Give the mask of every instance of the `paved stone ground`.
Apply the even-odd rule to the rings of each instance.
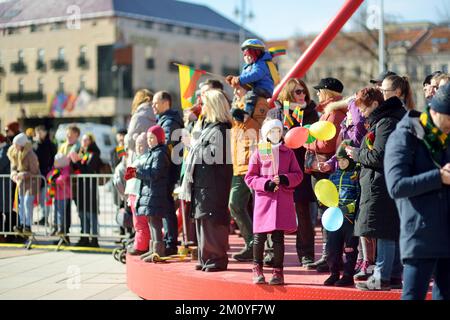
[[[111,254],[64,252],[53,252],[35,249],[29,250],[21,248],[0,248],[0,300],[121,300],[139,300],[140,298],[128,290],[126,283],[126,266],[114,260]]]

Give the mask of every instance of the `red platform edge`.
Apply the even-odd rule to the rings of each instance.
[[[128,288],[140,297],[149,300],[401,300],[401,290],[367,292],[352,288],[327,287],[322,284],[329,274],[318,274],[314,271],[307,271],[299,267],[296,261],[295,248],[295,238],[286,240],[286,249],[285,268],[285,286],[256,285],[251,282],[251,265],[247,263],[240,263],[230,260],[227,271],[221,272],[204,272],[195,270],[196,261],[179,261],[167,263],[145,263],[138,257],[128,255],[126,264]],[[237,251],[242,247],[241,240],[234,236],[230,236],[230,251]],[[266,281],[270,278],[271,268],[265,268]],[[431,298],[430,293],[427,298]]]

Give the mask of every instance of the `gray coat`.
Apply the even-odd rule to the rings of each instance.
[[[387,100],[380,106],[369,116],[368,121],[370,128],[367,135],[375,134],[373,149],[370,150],[364,138],[359,150],[353,154],[353,159],[361,164],[362,169],[360,175],[361,195],[359,207],[359,212],[356,220],[354,232],[356,236],[361,236],[384,239],[395,240],[399,240],[399,217],[395,203],[389,196],[386,185],[383,163],[386,144],[388,138],[395,128],[406,112],[400,99],[394,97]]]
[[[135,151],[135,141],[132,137],[136,134],[139,134],[143,132],[146,132],[149,127],[156,125],[156,118],[153,111],[151,104],[147,103],[139,105],[134,114],[132,115],[125,139],[125,145],[127,149],[133,152]]]
[[[420,113],[416,111],[410,111],[399,124],[388,140],[384,162],[385,166],[387,187],[390,195],[394,198],[400,215],[400,251],[402,259],[415,258],[423,259],[436,258],[450,258],[450,187],[442,184],[439,168],[432,160],[431,155],[423,141],[424,130],[419,122]],[[450,162],[450,145],[443,153],[442,151],[438,161],[441,167]]]

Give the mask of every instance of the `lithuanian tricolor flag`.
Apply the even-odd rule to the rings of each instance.
[[[205,74],[205,71],[192,68],[188,66],[184,65],[177,64],[179,68],[180,90],[181,101],[182,109],[187,109],[192,107],[195,101],[195,93],[198,81],[203,74]]]
[[[262,142],[258,144],[258,150],[260,155],[260,159],[263,161],[268,161],[272,160],[272,146],[270,142]]]
[[[285,55],[286,53],[286,48],[281,46],[276,46],[278,47],[273,47],[269,48],[269,52],[272,56],[273,57],[279,56],[281,55]]]

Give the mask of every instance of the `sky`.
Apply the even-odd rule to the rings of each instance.
[[[251,31],[267,40],[285,39],[294,35],[316,33],[320,32],[327,24],[345,2],[345,0],[246,0],[247,13],[251,10],[255,18],[246,24],[247,28]],[[396,21],[401,22],[421,21],[440,22],[444,17],[448,17],[450,13],[450,0],[384,0],[385,14],[396,19]],[[241,0],[182,0],[188,2],[206,5],[235,22],[241,21],[234,14],[235,8],[241,5]],[[380,0],[365,0],[367,6],[378,4]]]

